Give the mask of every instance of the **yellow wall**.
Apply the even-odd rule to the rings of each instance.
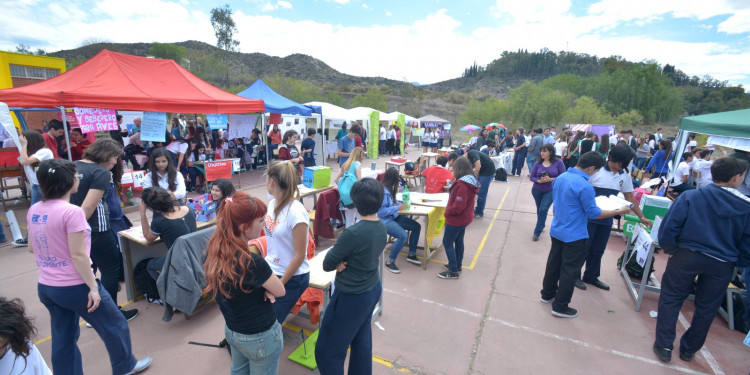
[[[10,52],[0,51],[0,89],[13,88],[12,83],[9,66],[10,64],[54,69],[58,69],[61,74],[66,71],[65,60],[61,58],[16,53]]]

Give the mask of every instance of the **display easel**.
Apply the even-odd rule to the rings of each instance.
[[[653,261],[654,251],[657,245],[652,239],[644,226],[640,223],[638,228],[628,240],[624,257],[621,265],[620,272],[623,277],[627,288],[635,303],[635,311],[640,311],[643,297],[645,291],[660,293],[660,288],[654,286],[648,285],[650,271]],[[643,275],[639,283],[633,282],[629,274],[627,273],[626,266],[632,256],[636,256],[639,264],[643,265]],[[656,281],[655,276],[651,275],[654,281]]]

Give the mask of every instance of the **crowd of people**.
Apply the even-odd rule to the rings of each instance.
[[[121,208],[123,160],[138,160],[117,137],[130,136],[131,144],[142,148],[148,158],[140,209],[141,228],[146,240],[161,238],[168,248],[180,237],[196,231],[196,214],[184,204],[189,185],[198,186],[197,164],[228,150],[219,132],[206,130],[199,117],[195,123],[174,116],[166,142],[139,143],[138,128],[127,134],[120,132],[81,147],[80,159],[71,163],[60,158],[54,119],[47,132],[25,131],[19,138],[22,163],[30,180],[32,205],[27,215],[28,239],[17,244],[30,246],[39,268],[38,295],[50,314],[52,333],[52,370],[56,373],[81,373],[82,361],[76,342],[79,335],[78,317],[83,318],[105,342],[113,373],[137,373],[149,367],[152,358],[135,359],[127,322],[139,315],[136,309],[124,310],[116,304],[123,265],[115,233],[130,226]],[[491,158],[496,148],[514,150],[512,174],[519,177],[526,162],[538,215],[531,239],[537,242],[544,230],[551,205],[554,209],[549,231],[551,243],[540,294],[541,302],[551,304],[551,314],[564,318],[575,318],[579,312],[570,306],[575,288],[586,290],[587,284],[606,291],[611,288],[600,279],[602,257],[608,244],[614,216],[632,212],[647,226],[652,225],[639,209],[630,172],[646,150],[651,160],[640,162],[655,177],[665,176],[674,153],[672,142],[657,131],[653,145],[625,130],[613,136],[546,128],[507,134],[483,130],[469,149],[438,157],[435,165],[424,170],[426,193],[448,192],[442,241],[448,262],[437,275],[440,279],[459,279],[462,272],[465,232],[474,219],[482,218],[496,168]],[[216,228],[205,251],[205,293],[215,297],[225,321],[225,337],[232,349],[232,373],[277,373],[284,340],[280,327],[309,284],[310,268],[307,256],[310,216],[298,198],[303,166],[314,165],[315,130],[309,130],[299,149],[300,134],[291,129],[282,134],[276,125],[269,130],[268,148],[278,149],[278,160],[270,163],[266,176],[267,202],[235,189],[228,180],[217,180],[210,192],[217,209]],[[695,276],[700,275],[693,323],[680,342],[680,357],[688,362],[702,346],[735,264],[749,271],[750,205],[747,188],[748,154],[742,151],[711,161],[711,151],[695,144],[688,146],[670,184],[680,194],[659,228],[659,244],[671,256],[662,283],[654,351],[663,362],[671,360],[677,315]],[[314,356],[321,373],[342,373],[348,356],[348,373],[372,373],[372,338],[370,318],[383,290],[378,273],[378,257],[386,249],[388,236],[394,237],[385,266],[392,274],[402,273],[395,261],[408,242],[406,262],[421,265],[416,253],[423,226],[401,213],[409,206],[396,199],[402,184],[398,168],[388,168],[380,180],[362,177],[364,128],[355,121],[337,134],[339,172],[334,178],[342,198],[345,228],[323,260],[323,270],[337,272],[335,289],[322,321]],[[7,340],[17,357],[39,368],[47,367],[29,339],[35,329],[27,323],[22,302],[0,298],[0,310],[15,322],[11,328],[0,318],[0,339]],[[634,206],[604,211],[596,206],[595,197],[621,194]],[[399,129],[380,127],[382,152],[398,153]],[[165,265],[163,256],[148,260],[147,272],[155,281]],[[440,148],[441,135],[430,132],[424,152]],[[263,250],[247,245],[263,231],[267,245]],[[689,176],[696,170],[702,171],[698,190],[692,187]],[[260,145],[259,133],[254,133],[249,145]],[[239,150],[247,151],[244,140],[235,140]],[[702,235],[708,227],[713,235]]]

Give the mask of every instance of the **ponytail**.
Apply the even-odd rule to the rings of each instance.
[[[278,216],[282,209],[299,195],[299,191],[297,185],[297,169],[290,161],[287,160],[283,161],[278,161],[270,165],[267,174],[268,178],[273,179],[274,181],[282,192],[282,197],[275,202],[274,216]]]

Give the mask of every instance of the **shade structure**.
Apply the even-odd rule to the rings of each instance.
[[[481,129],[482,128],[476,125],[466,125],[459,130],[465,132],[470,132]]]
[[[277,93],[260,79],[246,89],[236,95],[246,98],[251,99],[263,100],[265,104],[265,113],[276,113],[292,115],[310,116],[313,113],[321,113],[321,107],[304,105],[293,101]]]
[[[0,90],[0,101],[7,103],[11,107],[42,107],[46,108],[71,107],[104,108],[165,112],[208,113],[256,113],[265,111],[263,101],[243,98],[215,87],[197,77],[172,60],[156,59],[128,55],[107,50],[103,50],[95,56],[63,74],[34,84],[17,88]]]
[[[442,127],[443,124],[447,124],[451,122],[433,115],[427,115],[418,119],[421,128],[422,127]]]
[[[750,108],[746,109],[694,116],[681,118],[679,130],[704,134],[740,138],[750,138]]]

